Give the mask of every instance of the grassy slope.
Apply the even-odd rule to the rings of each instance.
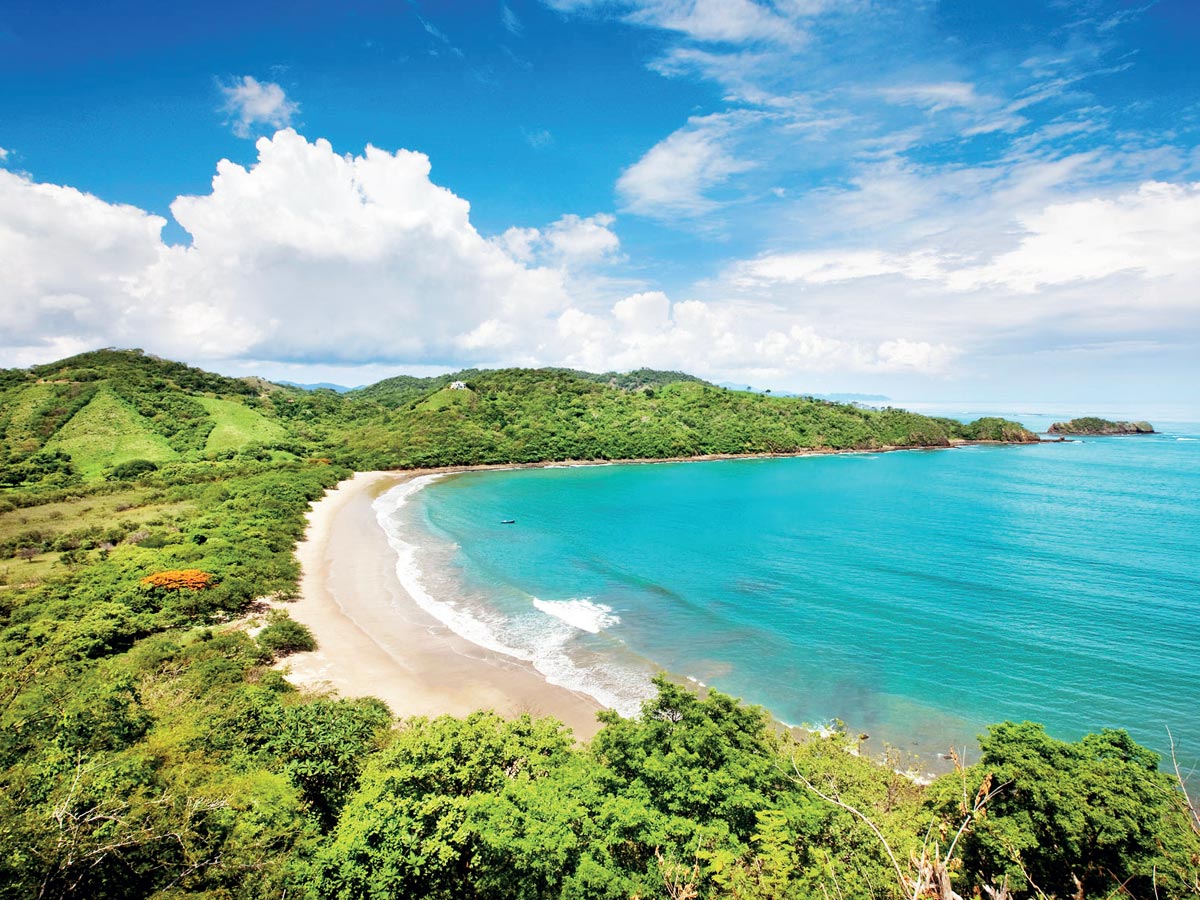
[[[30,586],[56,575],[61,576],[70,569],[60,561],[61,552],[46,549],[64,538],[86,550],[112,539],[116,542],[146,526],[156,526],[194,514],[195,504],[190,502],[165,502],[157,492],[142,488],[132,488],[110,494],[95,494],[27,507],[8,509],[0,508],[0,591],[18,585]],[[13,547],[32,547],[42,551],[31,559],[6,558]]]
[[[51,400],[53,389],[51,385],[42,383],[32,383],[13,392],[13,398],[8,410],[5,440],[11,449],[32,450],[39,446],[42,442],[35,428],[36,413],[41,407]]]
[[[69,453],[79,473],[86,479],[97,478],[114,465],[136,459],[144,459],[160,463],[175,459],[178,455],[161,435],[157,434],[144,419],[109,391],[103,387],[91,401],[62,427],[45,446],[49,450],[59,450]]]
[[[202,405],[215,422],[215,426],[209,435],[205,447],[206,452],[217,452],[230,449],[237,450],[249,444],[286,440],[288,435],[285,429],[278,423],[236,401],[197,396],[196,401]]]

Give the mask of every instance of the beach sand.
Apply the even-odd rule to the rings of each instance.
[[[554,716],[572,728],[578,739],[589,739],[599,728],[594,716],[602,708],[594,698],[547,683],[530,664],[487,650],[463,639],[418,606],[401,585],[396,573],[396,557],[371,505],[381,493],[421,473],[373,472],[357,474],[326,494],[309,512],[306,537],[296,551],[303,570],[299,599],[284,605],[293,618],[310,628],[318,643],[317,651],[289,656],[284,662],[291,683],[313,690],[332,690],[345,697],[379,697],[399,716],[466,715],[477,709],[491,709],[508,718],[525,713]]]

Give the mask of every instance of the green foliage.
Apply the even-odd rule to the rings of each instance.
[[[523,717],[508,723],[493,714],[480,712],[463,719],[411,720],[365,769],[360,789],[348,803],[330,843],[323,848],[314,866],[310,889],[314,897],[406,897],[445,898],[479,895],[502,897],[546,897],[569,876],[575,827],[583,825],[572,806],[561,807],[540,797],[540,783],[559,777],[572,761],[570,736],[554,722]],[[499,808],[517,816],[496,815]]]
[[[1008,882],[1018,897],[1044,895],[1055,897],[1122,895],[1138,898],[1182,895],[1195,887],[1200,865],[1200,839],[1189,827],[1188,810],[1177,784],[1158,768],[1159,756],[1133,742],[1125,731],[1105,730],[1072,743],[1050,738],[1039,724],[1007,722],[992,726],[981,742],[982,760],[966,771],[963,785],[950,775],[932,789],[930,799],[949,818],[962,812],[963,796],[974,796],[984,784],[998,791],[983,816],[966,835],[962,849],[967,887]]]
[[[270,621],[258,635],[258,641],[267,651],[278,657],[297,652],[311,651],[316,649],[317,644],[310,630],[302,624],[297,622],[281,611],[273,611]]]
[[[267,444],[286,441],[290,436],[282,425],[240,402],[220,398],[200,397],[195,400],[208,414],[214,422],[203,448],[210,453],[231,449],[241,449],[251,444]]]
[[[416,396],[415,385],[405,384],[407,404],[387,411],[363,409],[365,415],[345,429],[341,457],[363,467],[412,467],[573,459],[629,459],[753,453],[793,453],[811,449],[835,450],[917,446],[945,447],[955,439],[966,439],[960,423],[889,409],[878,411],[804,398],[775,398],[720,389],[696,380],[676,379],[675,373],[631,372],[632,381],[556,369],[471,372],[467,391],[452,391],[439,384],[437,390]],[[1022,440],[1037,439],[1018,425],[995,420],[996,425],[976,428],[989,439]],[[397,395],[368,390],[349,395],[352,405],[358,397],[380,397],[395,403]],[[654,385],[651,389],[624,390],[619,384]]]
[[[965,440],[1007,442],[1037,442],[1038,436],[1017,423],[996,417],[983,417],[965,425],[954,423],[957,427],[951,427],[952,434]]]
[[[157,471],[158,467],[157,463],[143,459],[135,459],[115,465],[109,475],[109,480],[131,480],[149,472]]]
[[[1108,435],[1153,433],[1154,429],[1150,423],[1145,421],[1127,422],[1119,422],[1091,416],[1072,419],[1066,422],[1058,422],[1051,425],[1048,431],[1053,434],[1080,435]]]
[[[361,770],[372,753],[381,747],[393,719],[385,704],[376,700],[319,700],[282,707],[272,719],[267,749],[281,761],[287,774],[300,790],[301,796],[313,811],[322,830],[327,831],[333,826],[348,796],[357,786]]]

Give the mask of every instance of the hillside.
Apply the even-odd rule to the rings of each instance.
[[[222,453],[265,452],[265,448],[287,448],[297,441],[302,431],[287,423],[279,411],[304,393],[252,379],[232,379],[135,351],[101,350],[25,370],[6,370],[0,377],[0,486],[37,483],[52,487],[112,477],[117,465],[141,461],[157,464],[183,459],[196,460]]]
[[[410,467],[578,459],[670,458],[722,454],[788,453],[811,449],[840,450],[904,446],[945,447],[966,440],[1037,441],[1036,436],[1016,423],[987,418],[968,425],[893,409],[873,410],[808,398],[779,398],[719,388],[698,379],[670,380],[674,372],[632,379],[633,389],[614,386],[609,376],[586,376],[564,369],[514,370],[457,373],[467,389],[454,390],[445,385],[411,395],[407,406],[346,433],[347,461],[356,458],[372,468]]]
[[[944,447],[965,440],[1030,441],[1037,438],[1017,423],[988,418],[966,425],[892,409],[875,410],[810,398],[777,397],[727,390],[682,373],[647,369],[596,374],[566,369],[467,370],[430,378],[400,376],[348,393],[283,387],[257,378],[231,379],[134,351],[103,350],[27,370],[7,370],[0,379],[0,485],[41,484],[50,487],[114,477],[120,465],[213,459],[234,454],[330,457],[351,468],[393,468],[574,459],[670,458],[720,454],[790,453],[805,450],[874,449],[897,446]]]

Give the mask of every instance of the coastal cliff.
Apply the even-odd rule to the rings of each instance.
[[[1059,435],[1116,435],[1149,434],[1155,433],[1152,425],[1146,421],[1120,422],[1093,417],[1079,417],[1066,422],[1053,423],[1047,433]]]

